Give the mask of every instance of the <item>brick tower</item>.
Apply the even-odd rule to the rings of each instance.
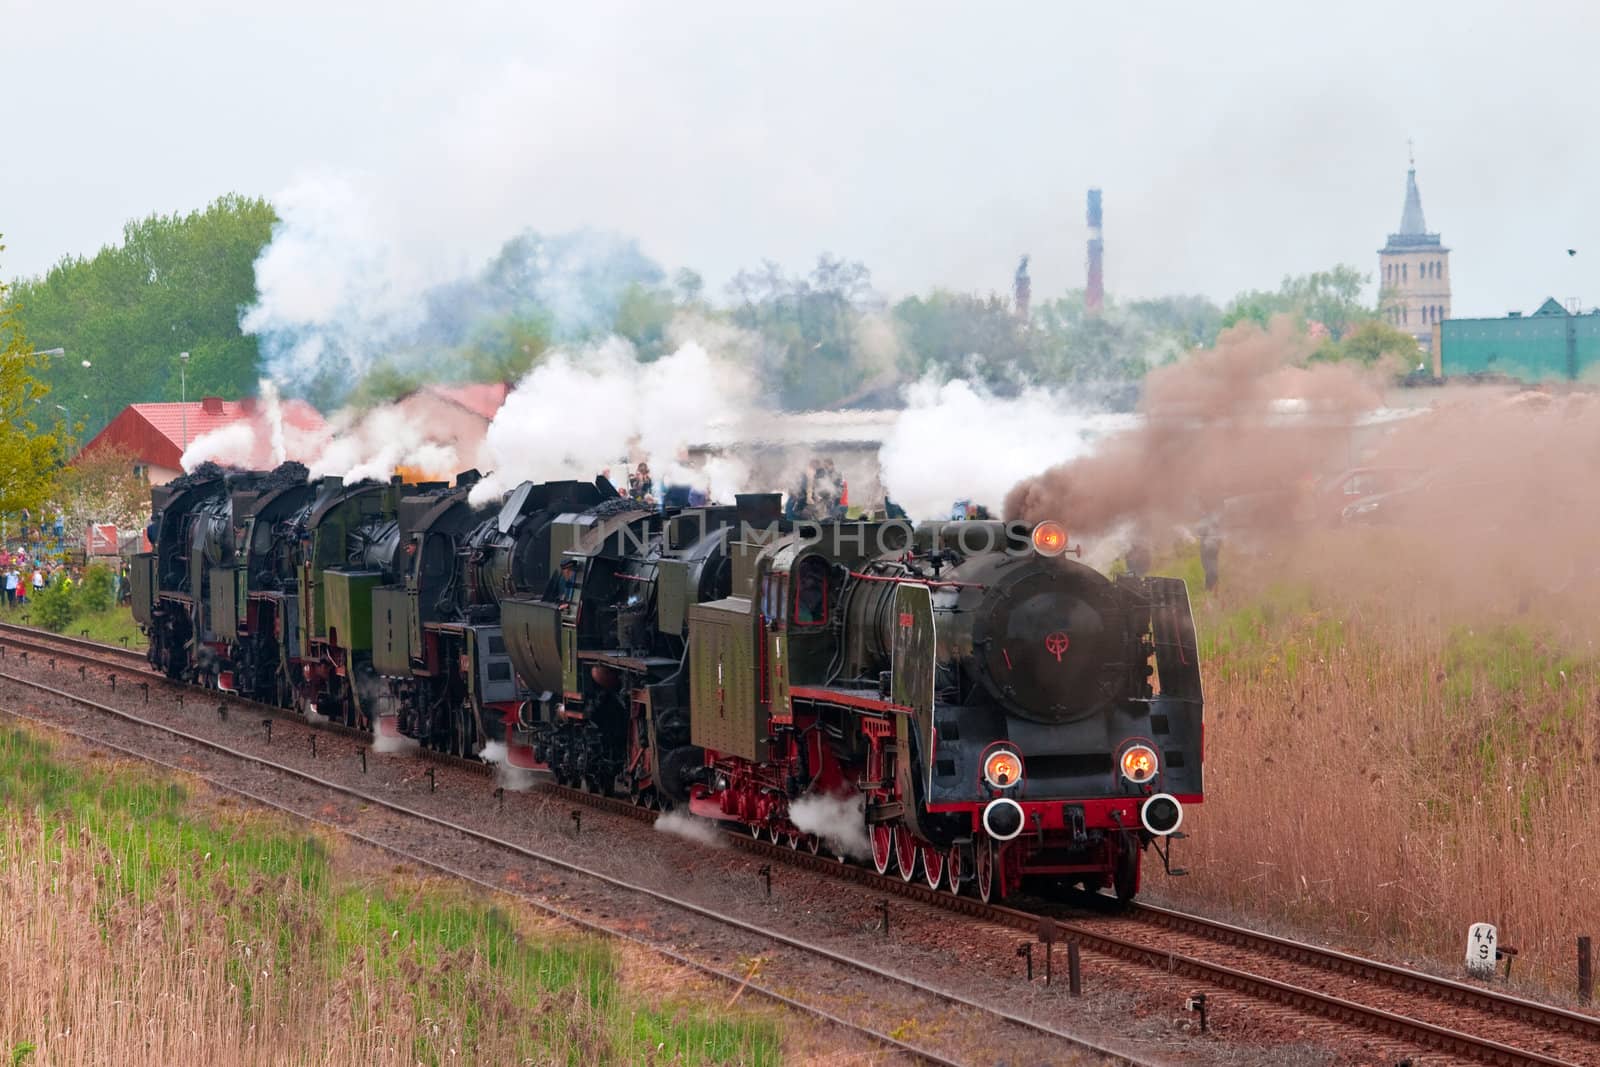
[[[1386,319],[1397,328],[1414,336],[1423,349],[1431,351],[1435,326],[1450,316],[1450,278],[1448,261],[1449,249],[1442,246],[1439,233],[1427,233],[1413,158],[1408,172],[1405,202],[1399,230],[1389,235],[1386,246],[1379,251],[1380,307]]]

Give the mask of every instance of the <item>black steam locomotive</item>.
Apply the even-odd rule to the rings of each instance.
[[[203,468],[153,493],[152,551],[134,567],[134,614],[150,635],[150,661],[171,676],[471,756],[499,744],[510,764],[547,771],[559,782],[738,824],[795,848],[859,851],[879,870],[995,900],[1023,886],[1109,888],[1126,900],[1138,890],[1142,852],[1153,843],[1163,859],[1186,805],[1202,800],[1202,702],[1196,645],[1185,586],[1173,578],[1106,577],[1068,557],[1066,532],[1053,522],[1030,529],[999,522],[798,522],[783,518],[778,494],[749,494],[726,506],[648,508],[597,482],[525,483],[491,506],[472,503],[476,471],[446,483],[311,481],[292,463],[269,473]]]

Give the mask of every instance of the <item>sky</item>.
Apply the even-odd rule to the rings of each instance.
[[[284,200],[333,182],[362,233],[447,276],[480,261],[515,231],[598,227],[631,235],[665,267],[698,269],[716,296],[736,271],[770,259],[799,272],[824,252],[865,262],[889,298],[938,286],[982,293],[1007,290],[1019,254],[1031,254],[1036,301],[1084,284],[1085,189],[1104,188],[1107,290],[1121,298],[1197,292],[1217,300],[1341,262],[1373,274],[1377,250],[1400,220],[1410,139],[1428,224],[1450,249],[1457,316],[1533,309],[1547,295],[1600,304],[1600,213],[1592,209],[1600,153],[1591,69],[1600,39],[1600,5],[1588,3],[1078,3],[607,3],[284,1],[251,7],[198,0],[0,0],[0,70],[9,91],[0,168],[0,277],[36,274],[65,255],[91,255],[136,216],[192,210],[229,191]]]

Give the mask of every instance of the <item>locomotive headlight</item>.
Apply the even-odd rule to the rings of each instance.
[[[1035,526],[1032,533],[1032,541],[1036,551],[1045,556],[1054,556],[1059,555],[1066,550],[1068,541],[1067,532],[1061,524],[1052,520],[1044,520]]]
[[[1016,785],[1021,780],[1023,772],[1021,757],[1016,752],[1005,749],[998,749],[985,758],[983,769],[983,774],[986,782],[994,789],[1005,789]]]
[[[1135,744],[1127,748],[1123,753],[1120,760],[1121,773],[1129,781],[1137,785],[1146,784],[1154,778],[1158,769],[1158,759],[1154,750],[1147,745]]]

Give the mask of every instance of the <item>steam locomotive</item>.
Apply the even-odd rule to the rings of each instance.
[[[994,901],[1027,886],[1048,893],[1076,885],[1130,899],[1139,889],[1142,853],[1153,846],[1165,865],[1186,806],[1202,801],[1203,704],[1187,590],[1179,579],[1105,576],[1069,556],[1066,532],[1056,523],[849,521],[817,523],[784,519],[778,494],[741,494],[733,505],[644,507],[604,481],[524,483],[494,505],[473,504],[474,471],[447,483],[311,481],[292,463],[269,473],[203,468],[153,493],[152,546],[133,567],[133,612],[150,637],[150,661],[170,676],[470,756],[498,743],[510,764],[547,771],[559,782],[736,824],[791,847],[850,853],[854,841],[878,871]]]

